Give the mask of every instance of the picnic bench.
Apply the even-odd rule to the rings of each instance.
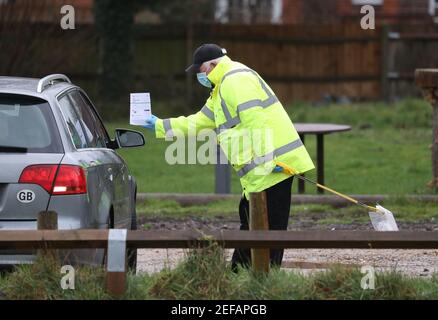
[[[303,143],[305,144],[305,135],[316,135],[316,148],[317,146],[316,155],[317,182],[324,185],[325,181],[324,166],[324,136],[328,134],[347,131],[351,130],[351,126],[345,125],[322,123],[296,123],[295,127]],[[298,193],[305,193],[305,186],[304,181],[300,180],[298,182]],[[323,194],[325,190],[318,188],[318,193]]]

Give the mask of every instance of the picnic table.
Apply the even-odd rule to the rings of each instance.
[[[351,130],[351,126],[345,125],[322,123],[294,123],[295,127],[304,145],[305,143],[305,135],[316,135],[316,139],[317,147],[316,154],[317,182],[324,185],[324,180],[325,176],[324,171],[324,135],[339,132],[343,132]],[[304,181],[300,180],[298,182],[298,193],[305,193],[305,185]],[[322,194],[325,190],[318,188],[318,193]]]
[[[303,143],[305,143],[305,135],[316,135],[317,148],[316,153],[317,182],[324,185],[324,136],[328,134],[347,131],[351,130],[351,126],[346,125],[323,123],[295,123],[294,125]],[[231,169],[229,164],[221,164],[217,163],[215,171],[216,178],[215,181],[215,192],[221,194],[227,194],[231,192]],[[298,185],[298,193],[305,193],[305,188],[304,181],[299,180]],[[325,190],[318,188],[318,193],[322,194]],[[221,151],[218,146],[217,151],[218,158],[221,152]]]

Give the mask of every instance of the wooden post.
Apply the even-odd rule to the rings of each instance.
[[[186,62],[187,66],[191,65],[193,62],[194,38],[195,27],[194,25],[195,21],[195,17],[191,13],[188,18],[186,30]],[[194,94],[193,85],[193,79],[195,75],[191,72],[186,73],[186,101],[188,105],[193,105],[193,92]],[[190,11],[193,13],[196,12],[194,0],[190,0],[188,4],[191,9]]]
[[[126,285],[126,247],[127,229],[110,229],[108,235],[108,241],[106,265],[106,292],[112,296],[119,297],[124,294]]]
[[[269,230],[268,214],[267,205],[266,193],[264,191],[257,193],[250,193],[250,224],[249,226],[250,230]],[[270,249],[260,248],[262,249],[251,249],[251,255],[252,267],[255,272],[260,273],[268,273],[270,266]]]
[[[432,122],[432,143],[431,147],[432,153],[432,181],[428,183],[428,186],[435,189],[438,188],[438,69],[417,69],[415,73],[415,79],[416,83],[421,89],[425,99],[430,103],[433,109]]]
[[[56,212],[52,211],[41,211],[43,212],[39,212],[37,219],[37,229],[40,230],[57,230],[58,228],[58,216]]]
[[[324,172],[324,134],[318,134],[316,138],[317,138],[317,182],[322,185],[326,184],[325,183]],[[317,188],[317,190],[318,194],[322,194],[324,193],[324,189],[320,188]]]
[[[389,25],[383,25],[381,31],[381,100],[388,102],[390,101],[389,82],[388,76],[389,70]]]
[[[305,192],[305,182],[303,180],[299,179],[298,182],[298,193],[300,194],[304,194]],[[299,134],[300,138],[304,146],[305,142],[305,135],[303,134]],[[303,173],[300,175],[305,176],[305,174]]]
[[[54,211],[42,211],[38,213],[37,220],[37,229],[40,230],[57,230],[58,228],[58,216],[56,212]],[[53,250],[49,251],[47,249],[43,249],[41,250],[37,250],[37,255],[39,256],[44,254],[45,258],[50,258],[57,259],[58,255],[58,251],[57,250]]]
[[[108,294],[114,297],[119,297],[123,295],[125,291],[126,277],[126,273],[122,272],[107,272],[106,275],[106,290]]]

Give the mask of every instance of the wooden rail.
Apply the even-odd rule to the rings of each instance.
[[[192,248],[208,246],[213,241],[217,241],[223,248],[318,248],[325,249],[334,248],[357,249],[438,249],[438,232],[432,231],[428,232],[418,231],[381,232],[373,231],[247,231],[231,230],[215,231],[186,230],[182,231],[127,231],[126,246],[130,248]],[[0,249],[37,249],[50,248],[55,249],[106,248],[108,244],[108,230],[34,230],[18,231],[0,231]]]

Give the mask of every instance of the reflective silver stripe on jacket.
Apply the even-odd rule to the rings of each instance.
[[[243,177],[244,176],[249,172],[258,166],[267,162],[271,161],[276,157],[280,156],[296,149],[302,146],[303,146],[302,140],[298,139],[294,141],[281,147],[274,150],[274,151],[267,154],[266,155],[255,158],[249,163],[239,170],[237,173],[239,177]]]
[[[222,131],[228,129],[229,129],[235,126],[241,122],[239,117],[237,116],[236,116],[218,127],[218,131]]]
[[[207,105],[203,105],[205,106],[201,109],[201,112],[211,120],[213,121],[215,120],[214,113],[214,112],[210,110],[210,109]]]
[[[224,114],[226,118],[227,122],[231,120],[232,118],[225,101],[222,96],[220,92],[219,93],[221,100],[221,106]]]
[[[254,107],[259,107],[266,108],[278,102],[278,98],[276,96],[272,95],[273,96],[268,97],[268,99],[261,101],[263,100],[257,99],[248,101],[237,106],[237,112],[239,113]]]
[[[219,93],[221,101],[221,106],[223,111],[226,118],[226,122],[219,126],[219,130],[228,129],[233,127],[240,123],[240,118],[239,113],[254,107],[259,107],[266,108],[278,102],[278,98],[268,89],[264,82],[261,78],[254,70],[248,69],[237,69],[229,72],[222,77],[221,84],[229,76],[241,72],[250,72],[254,74],[258,78],[262,88],[265,92],[268,97],[266,100],[256,99],[248,101],[237,106],[237,117],[232,118],[228,108],[225,101],[222,96],[220,90]]]
[[[171,123],[170,119],[164,119],[163,121],[163,125],[165,133],[165,136],[168,137],[173,137],[173,133],[171,125]]]

